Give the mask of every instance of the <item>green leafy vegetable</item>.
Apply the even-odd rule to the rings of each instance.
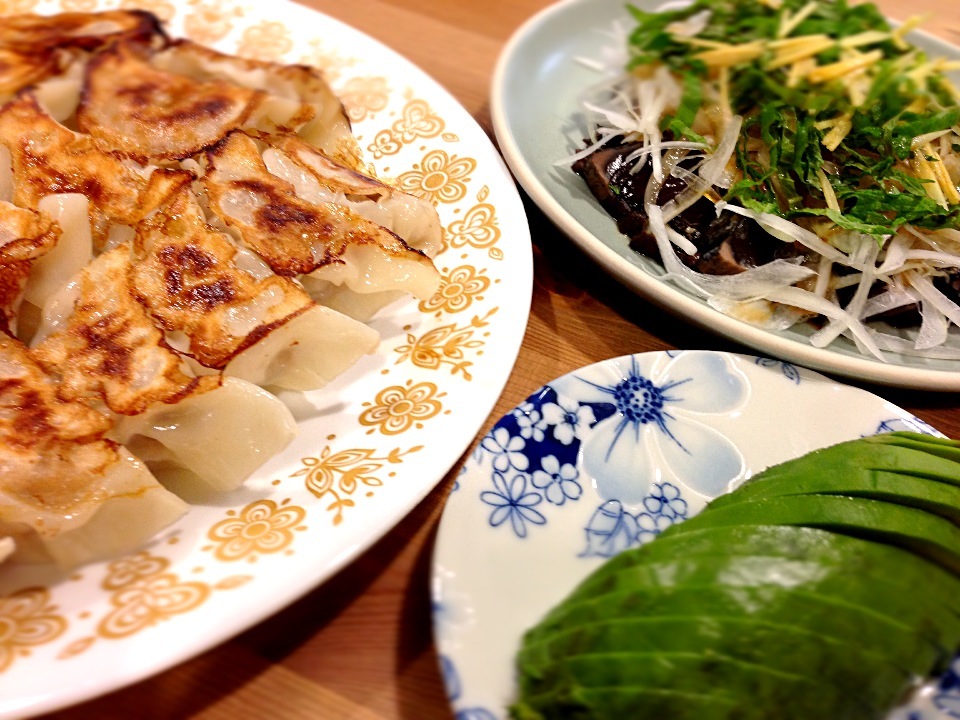
[[[660,125],[675,137],[703,141],[695,119],[697,110],[702,112],[717,100],[696,89],[697,85],[715,81],[722,72],[729,90],[729,110],[746,119],[737,157],[740,176],[723,199],[790,219],[818,216],[841,228],[884,238],[908,222],[930,230],[960,227],[959,196],[937,194],[937,182],[911,166],[917,138],[958,127],[960,120],[957,91],[941,72],[930,71],[926,57],[893,33],[876,6],[838,0],[763,2],[756,0],[698,0],[685,8],[661,13],[630,7],[638,25],[630,37],[631,71],[665,65],[682,80],[683,97],[678,109],[664,117]],[[784,43],[825,36],[824,48],[808,58],[813,68],[880,54],[857,71],[821,78],[795,68]],[[731,65],[707,56],[717,48],[744,48],[757,46],[756,55]],[[705,26],[692,35],[683,33],[682,26],[709,12]],[[828,175],[831,188],[825,189],[817,171],[825,167],[836,169]],[[850,123],[848,132],[833,131],[841,123]],[[865,86],[858,94],[851,90],[851,82]],[[849,47],[841,46],[844,39],[858,40]],[[939,163],[939,156],[927,156],[927,162]],[[844,137],[834,144],[831,132]]]

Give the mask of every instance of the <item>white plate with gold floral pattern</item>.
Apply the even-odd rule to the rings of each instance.
[[[526,322],[532,284],[532,258],[527,220],[513,182],[484,132],[447,92],[407,61],[364,34],[326,16],[290,3],[150,0],[119,6],[145,6],[167,21],[170,34],[261,59],[314,64],[324,69],[348,110],[367,161],[406,190],[435,202],[443,224],[446,246],[435,262],[443,277],[442,291],[426,303],[400,302],[387,308],[371,323],[382,336],[381,348],[321,391],[283,394],[298,420],[300,434],[282,454],[268,461],[239,491],[193,507],[184,518],[136,554],[84,567],[64,578],[44,566],[3,567],[0,573],[0,718],[43,713],[126,685],[187,659],[259,621],[317,585],[385,533],[435,486],[468,446],[491,409],[515,361]],[[117,2],[22,0],[0,5],[13,13],[116,7]]]

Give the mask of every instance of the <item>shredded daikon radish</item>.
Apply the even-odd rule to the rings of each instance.
[[[588,144],[555,164],[568,165],[607,145],[640,144],[617,159],[634,174],[646,167],[649,174],[643,194],[643,208],[665,272],[662,277],[699,297],[722,312],[766,328],[785,329],[816,314],[827,322],[808,338],[816,347],[825,347],[845,336],[866,354],[883,359],[883,351],[941,358],[960,357],[960,352],[943,345],[957,340],[949,326],[960,325],[960,306],[933,284],[960,275],[960,228],[927,229],[928,218],[915,212],[914,223],[905,222],[884,233],[887,225],[845,223],[839,216],[850,211],[849,194],[840,183],[847,169],[834,153],[856,129],[857,106],[867,102],[873,66],[886,58],[876,44],[910,47],[894,31],[870,28],[848,33],[841,44],[829,36],[795,32],[806,16],[818,17],[818,2],[783,14],[780,37],[723,43],[713,34],[700,37],[712,20],[709,10],[688,15],[662,29],[704,64],[717,63],[711,74],[702,76],[696,97],[702,104],[691,125],[675,125],[682,101],[689,103],[690,77],[667,61],[643,60],[641,72],[620,73],[593,86],[582,98]],[[783,86],[825,88],[823,81],[834,78],[851,86],[847,105],[814,118],[823,158],[809,170],[820,202],[808,216],[786,214],[787,192],[797,180],[772,166],[778,161],[761,137],[757,107],[741,116],[742,105],[734,104],[732,78],[738,54],[762,62],[754,47],[771,52],[768,70],[793,79]],[[753,220],[769,237],[787,245],[789,260],[780,258],[759,265],[727,275],[706,274],[689,267],[715,245],[701,245],[697,232],[676,220],[692,207],[709,199],[719,216],[725,211]],[[945,130],[927,122],[915,136],[906,138],[913,153],[899,171],[914,177],[934,200],[947,210],[960,195],[960,122]],[[915,306],[920,320],[912,341],[868,327],[864,321]],[[741,202],[735,192],[745,181],[766,183],[780,194],[780,204]],[[895,67],[918,84],[941,67],[925,67],[915,54],[905,51]],[[841,53],[830,61],[819,65],[817,43],[828,42]],[[753,158],[755,174],[746,179],[739,162],[745,154]],[[913,114],[928,110],[920,102],[907,108]],[[610,67],[608,51],[594,66]],[[618,38],[636,36],[618,27]],[[668,178],[671,193],[660,195]],[[687,107],[684,124],[694,118]]]

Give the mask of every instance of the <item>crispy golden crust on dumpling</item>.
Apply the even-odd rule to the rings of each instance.
[[[24,93],[0,108],[0,143],[10,151],[14,176],[14,203],[25,208],[36,209],[43,197],[53,193],[81,193],[90,203],[91,230],[97,247],[101,246],[111,224],[134,225],[177,187],[193,180],[193,175],[180,171],[157,169],[147,178],[104,149],[90,136],[72,131],[47,114],[31,94]]]
[[[147,183],[143,177],[126,166],[116,157],[100,148],[93,138],[70,130],[47,114],[32,95],[24,93],[0,108],[0,143],[7,147],[11,154],[14,177],[14,203],[22,207],[36,209],[41,198],[52,193],[81,193],[90,200],[93,231],[96,238],[104,235],[111,220],[128,224],[139,215],[138,208],[139,194]]]
[[[309,296],[292,281],[273,275],[259,279],[239,267],[236,261],[237,249],[227,237],[209,227],[189,188],[182,188],[168,203],[138,225],[136,240],[138,258],[133,272],[134,283],[140,298],[156,320],[167,330],[184,332],[190,339],[189,354],[204,366],[221,369],[236,355],[275,329],[313,306]]]
[[[61,64],[57,53],[41,48],[30,51],[21,51],[14,49],[0,46],[0,99],[6,100],[21,89],[61,71]]]
[[[56,243],[59,232],[57,225],[45,214],[18,207],[5,202],[0,202],[0,331],[9,332],[15,319],[15,310],[34,261],[51,250]]]
[[[363,165],[359,145],[354,137],[347,112],[319,69],[304,65],[290,65],[228,55],[187,40],[175,40],[151,58],[151,62],[157,67],[201,80],[223,79],[238,85],[263,92],[270,97],[301,103],[312,110],[309,117],[303,116],[303,109],[298,109],[286,118],[272,117],[275,127],[264,127],[262,123],[252,123],[256,129],[272,132],[293,129],[306,141],[347,166],[359,170]],[[270,114],[270,98],[264,100],[259,112]]]
[[[219,385],[220,379],[215,376],[193,377],[182,372],[182,359],[165,341],[162,332],[156,327],[131,286],[131,248],[121,245],[95,259],[80,275],[79,295],[66,327],[43,340],[32,352],[44,369],[59,380],[59,395],[66,400],[102,401],[112,412],[124,415],[139,414],[158,403],[174,403],[190,395],[211,390]]]
[[[109,418],[80,403],[63,402],[58,398],[55,384],[34,361],[22,343],[0,332],[0,476],[0,493],[44,507],[68,507],[81,497],[96,491],[96,484],[91,482],[118,459],[117,445],[102,438],[112,425]]]
[[[0,47],[7,47],[29,53],[65,47],[93,50],[119,37],[166,38],[158,19],[150,13],[142,10],[113,10],[98,12],[65,12],[50,16],[31,14],[6,16],[0,24]]]
[[[63,568],[131,550],[184,513],[186,504],[160,486],[149,470],[123,447],[105,436],[114,424],[109,418],[82,403],[64,401],[58,394],[56,383],[46,375],[21,343],[0,332],[0,536],[14,539],[19,560],[34,561],[53,559]],[[10,552],[9,542],[3,554]]]
[[[306,200],[317,202],[316,196],[327,195],[334,203],[347,205],[369,219],[382,225],[398,235],[411,246],[433,258],[443,247],[443,233],[439,215],[435,207],[427,201],[388,185],[373,177],[334,160],[298,136],[287,133],[278,133],[263,139],[272,147],[263,155],[269,170],[296,184],[297,195]]]
[[[285,153],[302,168],[310,172],[320,184],[329,189],[348,195],[370,197],[401,192],[377,179],[354,168],[345,165],[330,158],[298,136],[287,133],[279,133],[263,139],[267,144]]]
[[[345,207],[331,203],[309,203],[296,196],[293,186],[267,171],[255,141],[242,133],[234,133],[208,153],[208,168],[203,180],[212,208],[224,222],[238,230],[245,244],[255,251],[278,274],[292,276],[309,273],[318,268],[345,263],[348,252],[352,249],[363,247],[397,267],[413,267],[439,282],[439,276],[428,257],[409,246],[395,234]],[[398,275],[405,278],[413,274],[405,270]]]
[[[152,159],[182,159],[194,155],[217,142],[233,129],[241,127],[254,110],[259,97],[258,92],[219,80],[201,81],[153,68],[133,43],[119,42],[96,55],[87,65],[80,105],[77,112],[78,127],[128,156],[142,162]]]

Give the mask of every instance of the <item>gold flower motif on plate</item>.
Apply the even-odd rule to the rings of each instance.
[[[294,532],[303,520],[306,514],[303,508],[291,505],[279,504],[269,499],[262,499],[251,503],[238,512],[228,511],[230,517],[215,524],[208,532],[208,538],[215,543],[213,553],[218,560],[229,562],[244,559],[254,562],[259,554],[273,554],[285,549],[294,541]]]
[[[474,361],[466,359],[468,349],[479,354],[486,341],[474,337],[477,330],[485,328],[489,325],[489,318],[499,310],[495,307],[482,316],[476,316],[468,323],[463,326],[453,323],[430,329],[419,337],[407,333],[407,344],[395,348],[395,352],[400,354],[397,364],[409,361],[419,368],[438,370],[449,364],[452,376],[459,373],[469,382],[473,377],[469,370]]]
[[[372,116],[376,113],[386,108],[389,98],[389,90],[385,77],[356,77],[351,79],[338,89],[338,95],[343,103],[352,122],[360,122]]]
[[[386,464],[401,464],[407,455],[421,450],[423,446],[415,446],[406,451],[395,448],[382,457],[374,448],[354,448],[332,453],[330,446],[325,446],[318,457],[302,458],[303,467],[290,477],[305,477],[305,488],[320,500],[330,496],[330,503],[326,509],[334,512],[333,525],[342,523],[344,510],[357,504],[351,497],[361,487],[368,488],[367,495],[373,495],[373,488],[383,486],[383,480],[376,475]]]
[[[68,624],[64,618],[56,613],[56,607],[50,604],[50,594],[47,589],[38,587],[22,589],[0,599],[0,674],[12,665],[17,655],[28,655],[31,647],[51,642],[64,633]]]
[[[472,158],[449,155],[443,150],[437,149],[427,153],[419,164],[414,165],[412,170],[400,174],[397,178],[397,186],[404,191],[420,197],[432,203],[455,203],[463,198],[467,191],[466,183],[470,180],[470,175],[476,168],[476,161]]]
[[[420,303],[418,308],[423,312],[444,312],[453,313],[462,312],[470,308],[474,301],[482,300],[482,294],[490,287],[491,281],[481,269],[478,273],[476,268],[470,265],[464,265],[449,271],[444,269],[442,273],[442,280],[440,288],[431,298]]]
[[[257,24],[247,28],[243,33],[238,51],[240,55],[267,61],[280,61],[294,46],[290,31],[283,23],[265,20]]]
[[[392,386],[380,391],[373,403],[362,403],[366,408],[359,417],[360,424],[371,428],[368,433],[372,433],[377,427],[383,435],[396,435],[407,431],[412,427],[423,428],[423,421],[433,417],[442,411],[442,404],[439,399],[446,394],[438,391],[435,383],[425,382],[415,384],[409,379],[405,386]]]

